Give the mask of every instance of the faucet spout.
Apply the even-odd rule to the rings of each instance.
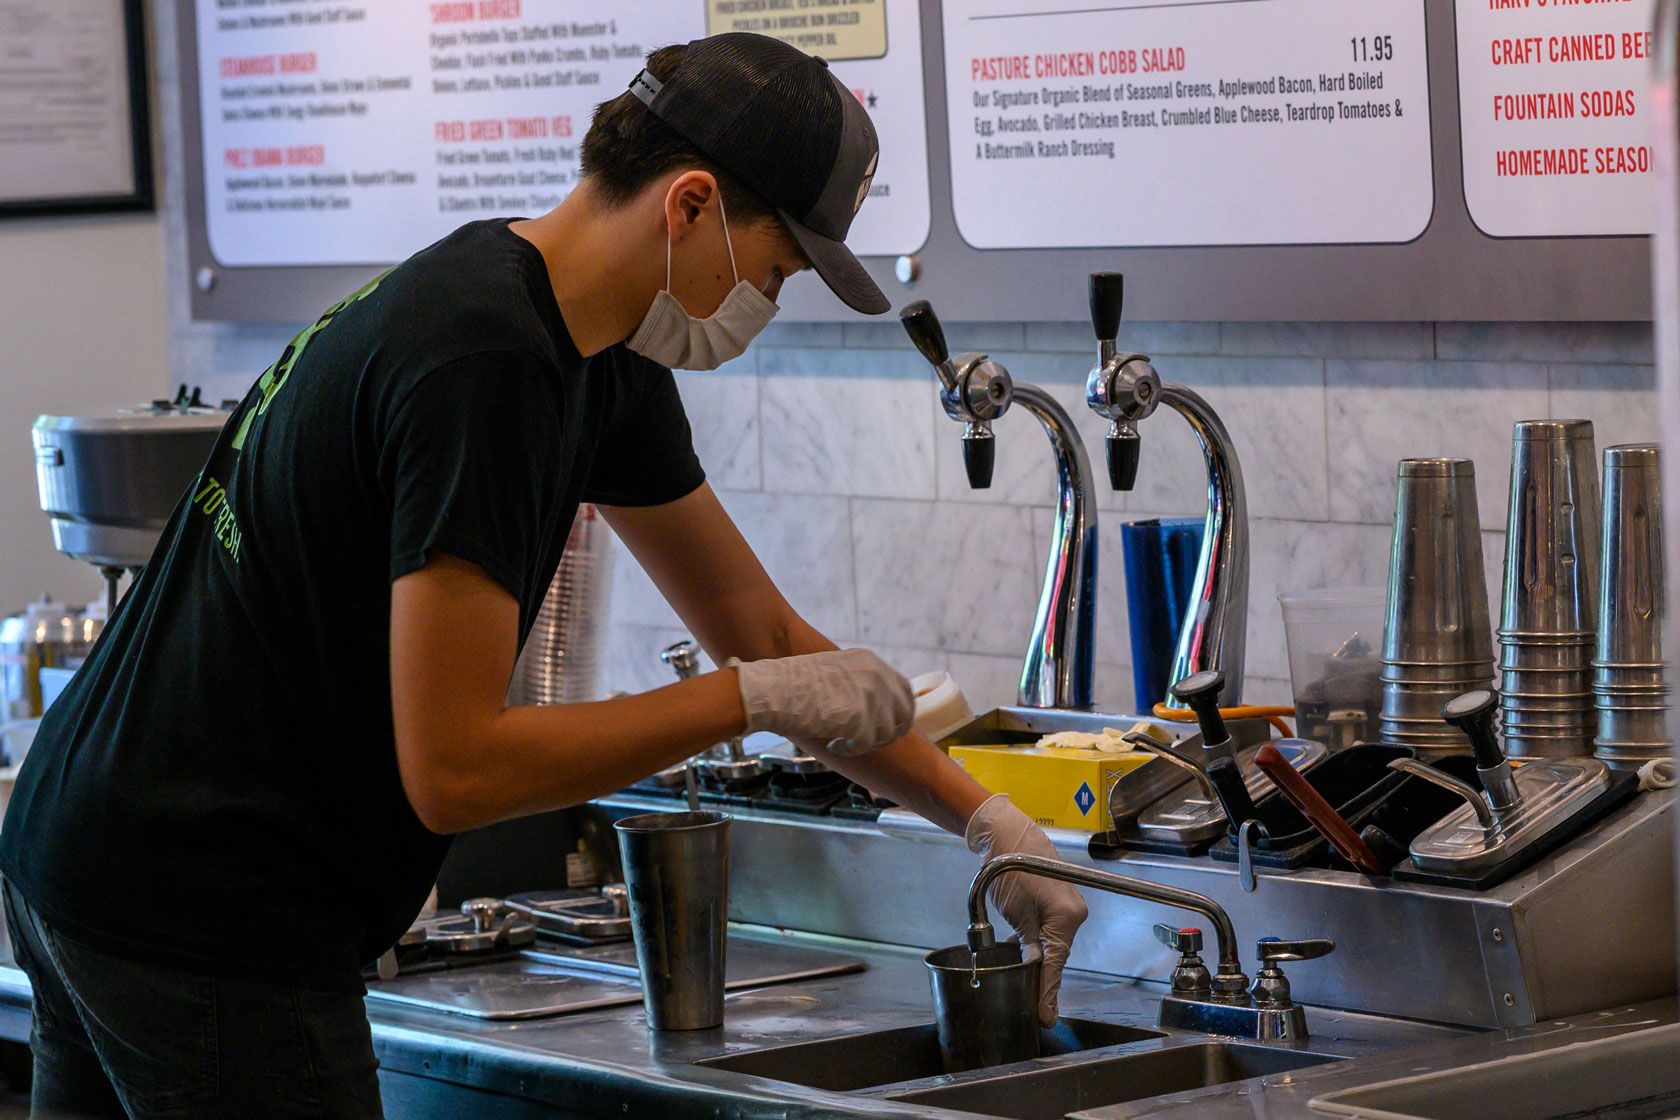
[[[983,949],[992,936],[985,905],[985,890],[997,876],[1012,872],[1034,874],[1196,912],[1207,918],[1214,929],[1219,965],[1212,984],[1215,998],[1238,1000],[1245,996],[1248,981],[1241,969],[1234,930],[1227,913],[1215,900],[1197,892],[1027,854],[1013,853],[996,858],[983,866],[972,881],[968,898],[971,949]]]
[[[1090,709],[1093,691],[1097,553],[1096,514],[1090,490],[1090,462],[1071,415],[1049,394],[1033,384],[1015,383],[1003,366],[981,354],[964,354],[952,359],[938,318],[926,301],[917,301],[902,310],[901,319],[914,345],[932,365],[941,385],[940,401],[948,417],[964,425],[964,464],[971,488],[989,487],[996,453],[991,423],[1017,403],[1037,418],[1052,442],[1058,478],[1058,502],[1045,578],[1020,680],[1018,702],[1027,708]]]
[[[1160,386],[1160,402],[1173,408],[1189,422],[1203,450],[1208,476],[1208,499],[1203,538],[1189,607],[1178,640],[1170,680],[1176,681],[1205,670],[1219,670],[1228,682],[1219,702],[1227,708],[1240,704],[1244,674],[1249,577],[1249,531],[1245,488],[1237,454],[1225,425],[1207,402],[1190,388],[1165,381]]]
[[[1039,420],[1052,443],[1057,472],[1058,502],[1042,589],[1019,686],[1019,703],[1026,707],[1087,709],[1092,705],[1097,561],[1097,538],[1090,486],[1089,457],[1069,414],[1052,396],[1033,384],[1014,383],[1013,403],[1025,408]]]

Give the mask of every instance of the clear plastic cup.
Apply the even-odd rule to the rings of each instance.
[[[1383,642],[1386,590],[1382,587],[1310,589],[1279,594],[1287,642],[1298,737],[1325,742],[1333,751],[1359,741],[1375,739],[1382,705],[1381,654]]]

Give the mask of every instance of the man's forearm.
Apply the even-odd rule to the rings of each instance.
[[[452,833],[527,814],[569,806],[616,791],[741,732],[744,718],[734,671],[707,674],[644,694],[591,703],[504,708],[485,722],[438,729],[423,766],[412,763],[401,768],[406,792],[425,824],[436,832]]]

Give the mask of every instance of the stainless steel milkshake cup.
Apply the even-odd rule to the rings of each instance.
[[[1379,728],[1382,740],[1415,748],[1422,756],[1468,752],[1471,744],[1462,732],[1439,719],[1440,706],[1462,692],[1491,685],[1493,676],[1492,638],[1472,461],[1458,458],[1403,459],[1397,466],[1397,494],[1389,570],[1381,672],[1383,699]]]
[[[725,981],[728,895],[729,815],[718,812],[702,811],[644,814],[615,822],[628,896],[631,927],[642,982],[647,1025],[660,1030],[705,1029],[722,1025]]]
[[[1518,758],[1589,754],[1595,718],[1591,697],[1591,663],[1598,620],[1601,535],[1599,477],[1590,420],[1527,420],[1514,425],[1508,522],[1500,624],[1501,716],[1507,754]]]
[[[1664,557],[1659,452],[1654,443],[1611,446],[1604,451],[1604,502],[1601,547],[1602,560],[1597,637],[1591,677],[1597,712],[1595,754],[1610,762],[1635,762],[1665,757],[1672,746],[1665,726],[1669,700],[1662,642],[1664,602]]]

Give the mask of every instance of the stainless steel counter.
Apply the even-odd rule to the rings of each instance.
[[[1091,1070],[1117,1056],[1160,1053],[1209,1043],[1209,1036],[1176,1032],[1115,1046],[1044,1058],[1017,1067],[931,1078],[853,1092],[822,1090],[694,1064],[699,1060],[805,1042],[931,1024],[931,1003],[920,950],[745,928],[746,935],[842,951],[866,960],[865,972],[735,993],[727,999],[725,1026],[716,1030],[658,1036],[646,1028],[639,1005],[542,1020],[500,1023],[369,1004],[391,1118],[479,1114],[543,1116],[770,1118],[904,1117],[947,1118],[974,1114],[885,1098],[910,1092],[963,1086],[1010,1073]],[[1301,1043],[1274,1044],[1270,1050],[1343,1059],[1217,1087],[1079,1112],[1093,1120],[1145,1116],[1306,1120],[1308,1099],[1318,1094],[1417,1071],[1443,1069],[1676,1020],[1670,1000],[1517,1029],[1479,1033],[1435,1025],[1313,1008],[1308,1013],[1314,1036]],[[1069,972],[1060,1001],[1064,1017],[1152,1030],[1160,986],[1085,972]],[[0,1005],[27,1006],[28,982],[15,968],[0,968]]]

